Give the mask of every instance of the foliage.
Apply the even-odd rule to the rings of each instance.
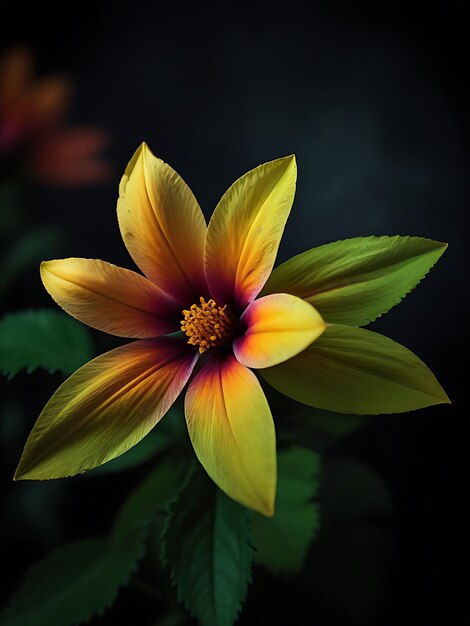
[[[288,260],[273,271],[261,294],[281,292],[291,293],[305,299],[317,308],[327,322],[355,326],[366,325],[400,302],[426,275],[446,250],[447,244],[420,237],[396,236],[368,236],[337,241],[311,249]]]
[[[88,620],[93,614],[101,613],[114,602],[120,586],[127,584],[145,550],[143,530],[127,536],[123,541],[110,543],[107,539],[85,539],[69,543],[59,547],[32,568],[11,599],[10,605],[0,617],[0,626],[63,626]]]
[[[258,514],[254,514],[253,531],[256,548],[256,562],[275,571],[298,571],[302,565],[311,542],[319,528],[320,520],[318,506],[313,500],[317,494],[319,485],[320,456],[304,448],[293,447],[278,454],[278,480],[275,515],[270,519]]]
[[[129,496],[116,517],[111,533],[111,540],[117,543],[152,520],[156,512],[165,510],[178,492],[188,471],[188,463],[185,457],[170,455],[163,459],[135,490]]]
[[[34,566],[13,595],[7,608],[0,617],[0,626],[29,626],[33,624],[40,626],[63,626],[88,620],[92,615],[101,613],[108,607],[112,605],[120,587],[127,584],[145,552],[145,541],[149,523],[157,511],[164,511],[169,501],[173,499],[187,471],[187,465],[182,458],[167,457],[161,461],[140,485],[125,500],[107,537],[103,539],[89,538],[69,543],[59,547]]]
[[[158,454],[167,450],[177,445],[183,446],[187,437],[184,419],[180,411],[173,406],[159,423],[157,428],[155,428],[137,444],[120,456],[110,461],[87,472],[87,476],[111,474],[127,470],[144,463]]]
[[[85,327],[66,315],[58,311],[45,309],[38,309],[7,314],[0,321],[0,370],[5,375],[11,378],[24,368],[29,374],[41,366],[51,373],[60,370],[67,374],[71,373],[91,358],[93,350],[89,332]]]
[[[250,529],[250,514],[241,505],[230,499],[209,481],[203,472],[198,469],[192,475],[173,504],[162,537],[162,561],[169,566],[172,579],[177,588],[179,600],[183,602],[189,611],[204,626],[230,626],[234,623],[246,595],[248,585],[251,580],[251,567],[254,555]]]
[[[448,397],[428,367],[408,349],[385,336],[363,328],[331,324],[319,339],[297,356],[276,366],[260,370],[264,378],[280,392],[300,402],[323,409],[343,413],[372,414],[404,412],[449,401]]]

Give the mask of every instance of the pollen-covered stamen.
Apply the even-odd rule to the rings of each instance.
[[[229,342],[233,338],[235,327],[235,319],[226,306],[218,306],[214,300],[210,299],[206,302],[204,298],[200,297],[200,304],[193,304],[189,310],[183,310],[184,319],[181,322],[181,329],[188,337],[188,343],[198,347],[201,354],[209,348],[222,345]]]

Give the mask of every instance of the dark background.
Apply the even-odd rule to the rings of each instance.
[[[359,429],[327,446],[322,501],[325,513],[323,527],[299,577],[273,576],[256,569],[240,624],[311,624],[322,625],[464,624],[467,493],[466,378],[463,371],[466,361],[468,270],[465,219],[469,206],[468,160],[470,111],[470,29],[465,2],[311,2],[307,13],[303,3],[220,5],[213,9],[156,2],[33,3],[0,1],[1,48],[24,42],[36,51],[39,73],[63,70],[77,82],[70,122],[101,126],[111,134],[108,155],[114,170],[108,183],[81,189],[53,189],[30,182],[25,193],[31,223],[56,227],[69,234],[60,251],[61,255],[99,258],[133,268],[120,237],[115,214],[118,181],[133,151],[143,139],[185,178],[208,216],[230,182],[257,164],[295,152],[300,172],[296,198],[280,251],[279,261],[311,247],[347,237],[387,234],[418,235],[449,242],[449,249],[431,274],[403,303],[375,323],[373,328],[408,346],[430,366],[452,399],[452,406],[440,406],[412,413],[368,419]],[[27,432],[61,378],[40,372],[1,383],[3,412],[16,412],[22,425],[2,455],[3,597],[7,597],[29,565],[60,542],[105,531],[126,490],[138,482],[141,470],[93,480],[83,478],[41,484],[40,488],[10,481]],[[340,498],[354,500],[356,488],[373,502],[368,515],[335,517],[338,475],[347,477],[349,461],[369,469],[392,505],[388,513],[380,508],[370,482],[338,490]],[[156,624],[160,609],[132,588],[121,592],[117,605],[96,624]],[[41,285],[36,267],[29,269],[9,291],[4,310],[53,305]],[[97,352],[118,344],[94,332]]]

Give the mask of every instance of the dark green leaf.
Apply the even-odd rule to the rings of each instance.
[[[126,541],[110,545],[106,540],[96,539],[84,539],[61,546],[32,568],[11,599],[9,606],[0,617],[0,626],[65,626],[86,621],[94,614],[101,613],[113,603],[120,586],[127,584],[145,550],[143,532],[136,532],[127,537]]]
[[[231,626],[236,619],[246,595],[247,587],[251,579],[251,567],[253,559],[253,549],[250,538],[250,515],[246,509],[228,497],[213,485],[202,471],[197,469],[170,508],[170,515],[162,535],[162,552],[163,562],[169,565],[172,579],[178,589],[178,599],[183,602],[191,614],[204,626]]]
[[[319,483],[320,457],[312,451],[302,448],[291,448],[278,454],[278,480],[275,515],[270,519],[255,513],[253,520],[253,531],[257,552],[255,557],[257,562],[273,570],[297,571],[301,568],[309,546],[319,527],[319,516],[318,505],[312,501],[318,492]]]
[[[157,466],[146,478],[130,495],[124,503],[115,520],[110,537],[112,542],[120,542],[128,535],[149,522],[155,513],[163,511],[176,496],[180,489],[188,470],[189,463],[184,457],[170,454],[160,462]]]
[[[90,335],[86,328],[72,318],[58,311],[45,309],[21,311],[5,315],[0,322],[0,371],[11,378],[24,368],[29,373],[40,367],[52,372],[60,370],[67,374],[71,373],[82,365],[92,357],[92,345]]]

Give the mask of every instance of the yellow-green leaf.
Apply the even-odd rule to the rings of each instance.
[[[145,463],[164,452],[189,444],[184,417],[179,410],[172,406],[166,414],[165,419],[160,421],[157,428],[154,429],[139,442],[122,455],[115,458],[108,462],[89,471],[86,475],[93,478],[101,475],[118,473],[132,469],[137,466]]]
[[[371,236],[344,240],[317,247],[296,256],[281,265],[274,270],[261,293],[261,296],[274,293],[288,293],[303,298],[312,304],[327,322],[359,326],[366,325],[401,301],[425,276],[447,248],[447,244],[420,237],[384,236]]]
[[[44,408],[28,438],[15,475],[16,479],[50,479],[74,475],[102,464],[122,454],[135,445],[156,425],[176,399],[189,378],[197,356],[189,350],[183,339],[167,337],[160,337],[155,339],[135,341],[110,351],[94,359],[78,370],[60,386]]]
[[[404,412],[442,403],[449,403],[448,397],[428,367],[407,348],[382,335],[365,329],[332,324],[308,349],[293,358],[279,365],[259,371],[270,384],[282,393],[296,400],[315,407],[343,413],[372,414]]]

